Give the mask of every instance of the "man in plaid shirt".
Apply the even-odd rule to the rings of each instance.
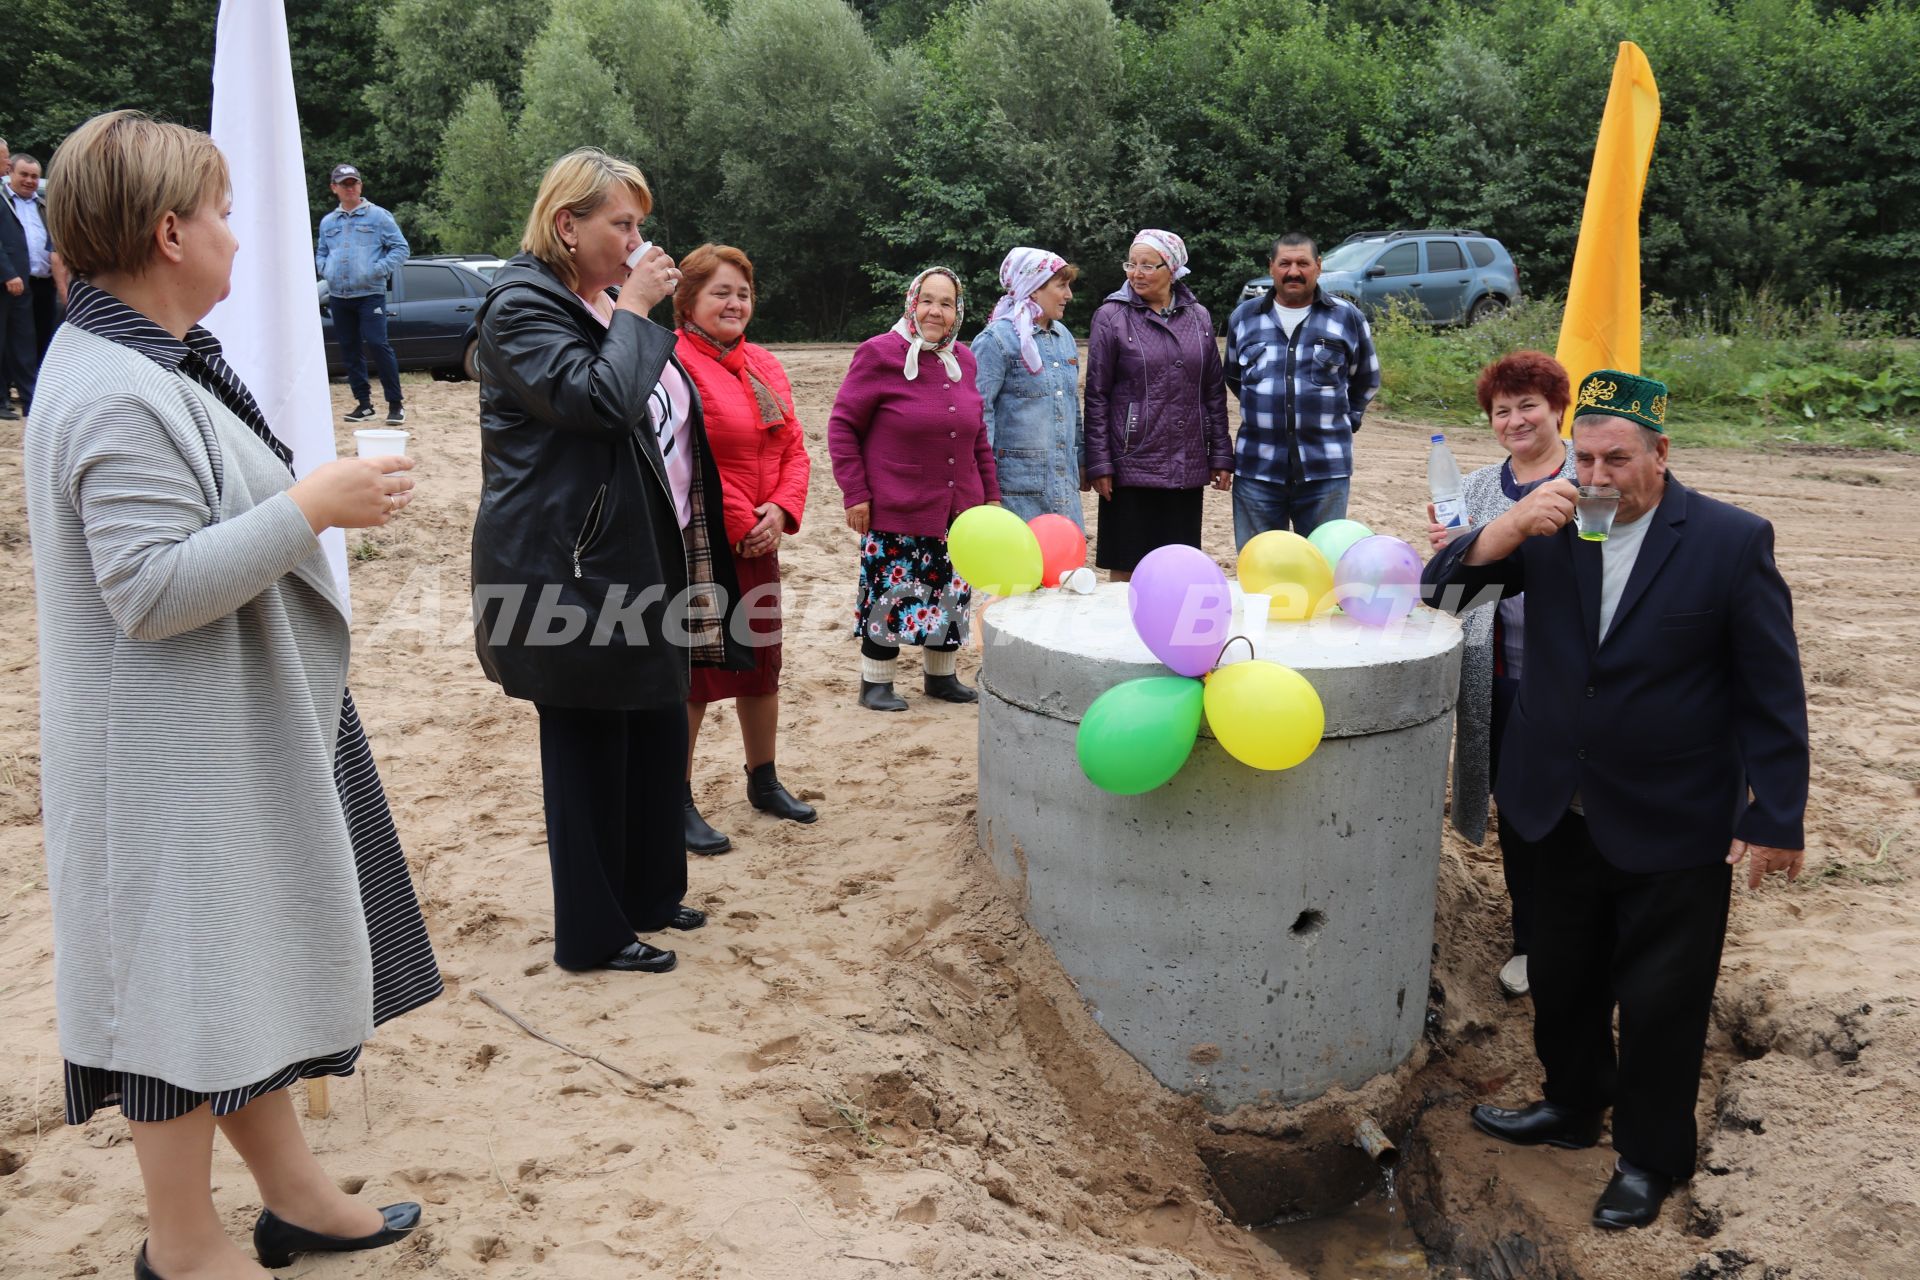
[[[1236,545],[1240,547],[1260,532],[1290,527],[1304,537],[1322,524],[1346,516],[1352,464],[1352,437],[1380,384],[1380,367],[1368,324],[1357,306],[1319,290],[1320,258],[1313,239],[1297,231],[1278,238],[1269,262],[1275,288],[1265,297],[1240,303],[1227,322],[1225,381],[1239,396],[1243,419],[1236,446],[1233,504]]]

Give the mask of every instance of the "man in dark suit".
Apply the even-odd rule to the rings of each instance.
[[[1529,956],[1537,1054],[1545,1070],[1544,1100],[1517,1110],[1476,1105],[1472,1122],[1506,1142],[1584,1148],[1599,1141],[1603,1112],[1612,1107],[1616,1171],[1593,1211],[1595,1226],[1620,1228],[1650,1224],[1673,1185],[1692,1176],[1696,1155],[1695,1105],[1731,890],[1731,867],[1746,859],[1752,888],[1769,872],[1800,873],[1809,766],[1805,697],[1788,590],[1773,561],[1773,527],[1764,519],[1686,488],[1668,470],[1667,387],[1653,380],[1603,369],[1580,384],[1573,433],[1580,484],[1618,489],[1618,513],[1605,540],[1589,540],[1574,523],[1579,493],[1568,480],[1549,481],[1497,519],[1456,539],[1424,572],[1429,597],[1447,609],[1481,602],[1487,589],[1525,594],[1524,674],[1501,749],[1495,799],[1516,832],[1538,846],[1536,950]],[[1611,1024],[1616,1004],[1621,1018],[1617,1056]]]
[[[17,416],[5,402],[6,387],[18,388],[22,411],[30,411],[38,362],[38,354],[30,280],[32,275],[27,231],[16,216],[0,213],[0,420]]]

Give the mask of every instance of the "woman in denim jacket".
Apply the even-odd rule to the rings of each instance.
[[[1066,517],[1084,530],[1081,502],[1082,451],[1077,345],[1061,320],[1078,270],[1059,256],[1040,249],[1019,246],[1006,255],[998,274],[1004,291],[985,328],[972,343],[988,439],[992,447],[1005,506],[1027,521],[1048,512]]]

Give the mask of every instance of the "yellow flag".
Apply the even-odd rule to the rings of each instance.
[[[1587,373],[1607,368],[1640,373],[1641,322],[1639,224],[1642,196],[1660,119],[1659,93],[1648,61],[1637,44],[1621,42],[1599,132],[1556,356],[1576,386]],[[1572,405],[1562,425],[1563,436],[1571,431]]]

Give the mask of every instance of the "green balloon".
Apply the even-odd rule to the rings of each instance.
[[[1352,545],[1374,534],[1362,523],[1349,519],[1339,519],[1321,524],[1309,536],[1308,541],[1322,553],[1329,565],[1337,567],[1341,558]]]
[[[1115,795],[1138,795],[1160,787],[1176,774],[1191,754],[1203,714],[1204,688],[1201,680],[1169,676],[1137,679],[1117,685],[1096,699],[1084,714],[1076,738],[1077,755],[1084,774],[1096,786]]]

